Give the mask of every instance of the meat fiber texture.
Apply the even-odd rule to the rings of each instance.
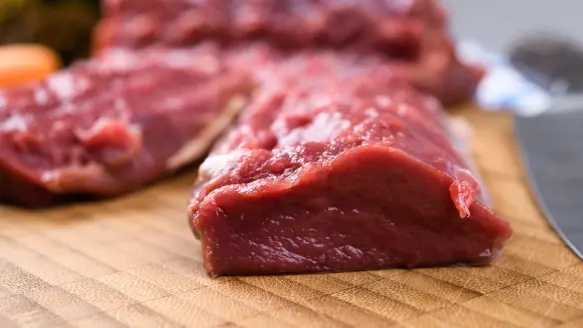
[[[233,120],[244,102],[249,85],[246,78],[229,72],[220,61],[215,47],[202,45],[195,49],[171,50],[152,49],[136,52],[113,50],[104,53],[98,58],[81,62],[42,81],[33,84],[0,90],[0,199],[13,203],[30,207],[44,207],[72,196],[110,197],[129,192],[175,171],[204,155],[211,143]]]
[[[326,0],[210,0],[197,1],[181,0],[104,0],[103,5],[103,18],[98,27],[95,37],[95,52],[112,47],[123,47],[137,49],[154,45],[169,47],[180,47],[212,39],[228,44],[252,41],[262,41],[286,50],[325,47],[336,49],[357,49],[365,53],[378,52],[391,60],[401,62],[408,68],[411,79],[415,86],[438,97],[446,107],[469,101],[483,73],[482,69],[462,62],[457,57],[452,39],[449,35],[447,26],[448,16],[438,2],[433,0],[372,0],[350,1]]]
[[[232,275],[251,275],[346,271],[402,267],[406,268],[457,265],[485,265],[498,257],[504,244],[512,232],[508,223],[494,214],[485,204],[486,198],[478,179],[461,152],[438,101],[401,83],[387,83],[381,68],[373,75],[365,62],[356,59],[341,70],[327,59],[320,62],[294,57],[264,70],[263,79],[270,82],[257,91],[239,118],[236,126],[218,142],[200,168],[188,211],[191,228],[201,242],[205,268],[211,276]]]

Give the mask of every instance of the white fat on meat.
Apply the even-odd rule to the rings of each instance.
[[[83,92],[87,90],[92,86],[88,79],[82,76],[77,76],[72,74],[68,72],[62,72],[59,74],[53,75],[46,80],[47,88],[52,92],[56,94],[59,99],[65,100],[70,99],[74,97],[78,94]]]
[[[233,166],[232,163],[240,162],[238,161],[251,151],[242,149],[240,150],[234,150],[234,151],[222,154],[212,155],[206,158],[199,168],[199,179],[206,180],[211,180],[216,177],[222,175],[226,170],[230,170]]]
[[[0,121],[0,131],[4,131],[9,132],[17,131],[24,132],[28,130],[29,123],[27,118],[25,116],[18,114],[14,114],[10,116],[5,120],[4,121]]]
[[[219,135],[229,126],[246,103],[246,97],[242,96],[235,96],[228,102],[226,107],[216,119],[209,124],[210,125],[194,138],[185,143],[177,152],[166,161],[166,168],[169,170],[175,170],[189,163],[194,159],[202,155]]]

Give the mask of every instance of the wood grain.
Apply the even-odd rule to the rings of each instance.
[[[387,270],[368,272],[268,277],[208,278],[202,267],[199,245],[189,231],[184,211],[194,175],[185,174],[129,196],[96,204],[79,204],[38,212],[0,207],[0,327],[352,327],[583,327],[583,264],[561,242],[540,213],[526,184],[512,136],[512,121],[508,116],[471,110],[460,110],[453,113],[468,119],[475,129],[473,152],[494,202],[494,209],[512,222],[515,233],[498,261],[486,268],[434,268],[415,270]]]

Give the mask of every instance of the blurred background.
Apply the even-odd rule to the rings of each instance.
[[[457,40],[475,41],[488,51],[506,55],[515,41],[535,32],[544,32],[562,35],[583,45],[582,24],[579,17],[583,11],[583,1],[567,0],[441,0],[449,11],[451,32]],[[93,28],[99,18],[99,0],[0,0],[0,45],[19,43],[40,44],[52,49],[56,54],[47,53],[47,49],[28,51],[31,56],[44,56],[46,69],[35,68],[37,72],[47,72],[63,65],[69,65],[76,59],[87,57],[90,53]],[[17,82],[17,78],[26,79],[30,77],[26,73],[18,76],[0,78],[0,85]],[[8,61],[0,52],[0,58],[5,58],[0,63],[0,67]],[[9,61],[15,62],[17,58],[13,58]],[[22,57],[19,62],[25,62]]]
[[[458,39],[475,39],[491,51],[505,52],[513,40],[519,38],[526,32],[537,31],[558,32],[583,43],[582,25],[580,17],[583,12],[583,1],[568,0],[442,0],[451,13],[451,23],[452,31]],[[74,58],[87,55],[91,28],[98,18],[99,0],[0,0],[0,43],[4,44],[14,42],[39,42],[45,44],[58,51],[66,64]]]
[[[513,41],[527,33],[535,31],[552,32],[562,34],[583,44],[583,24],[581,17],[583,10],[583,1],[572,0],[447,0],[442,0],[449,10],[452,23],[452,32],[459,38],[476,40],[490,50],[498,52],[505,52]]]
[[[99,11],[99,0],[0,0],[0,44],[23,43],[39,43],[56,50],[66,65],[76,58],[88,56],[92,28],[98,19]]]

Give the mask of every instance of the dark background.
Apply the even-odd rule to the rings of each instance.
[[[452,33],[458,38],[470,38],[475,39],[491,50],[498,51],[505,51],[511,42],[526,32],[539,30],[562,33],[582,44],[583,44],[583,1],[579,0],[442,0],[450,12]]]

